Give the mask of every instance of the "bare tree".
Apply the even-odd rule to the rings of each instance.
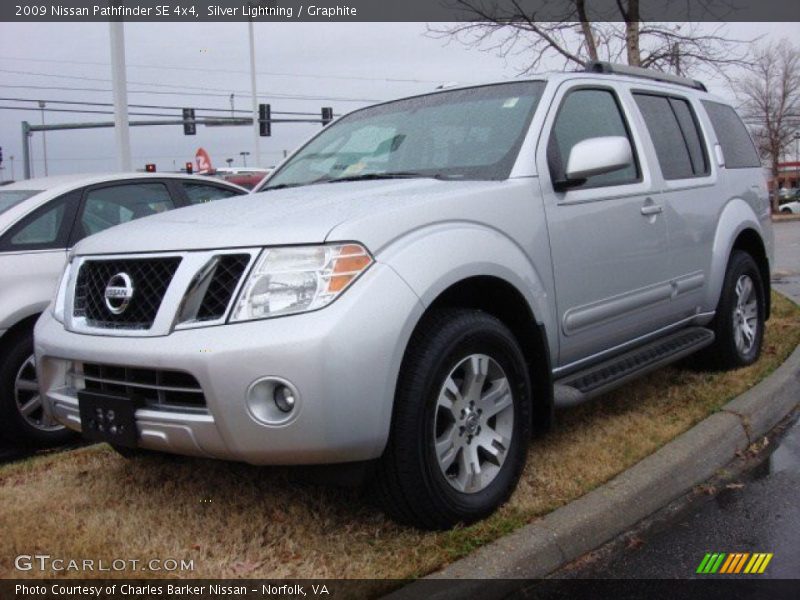
[[[778,166],[800,126],[800,50],[785,39],[779,42],[763,45],[755,51],[752,68],[733,85],[734,92],[741,101],[740,111],[747,122],[751,123],[751,130],[762,158],[768,162],[774,181],[778,174]],[[774,212],[778,210],[777,188],[772,200]]]
[[[560,58],[565,68],[583,67],[589,61],[604,60],[655,69],[680,75],[710,70],[727,77],[727,67],[748,65],[746,41],[728,38],[724,34],[724,25],[714,27],[696,22],[662,23],[641,21],[641,0],[617,0],[605,3],[609,7],[604,14],[591,13],[587,10],[590,0],[562,0],[557,11],[551,2],[547,8],[547,21],[539,21],[537,13],[526,0],[451,0],[450,4],[461,11],[469,19],[454,25],[427,27],[432,36],[454,39],[468,46],[496,52],[503,56],[523,56],[526,64],[522,73],[535,71],[549,58]],[[713,0],[695,0],[708,6]]]

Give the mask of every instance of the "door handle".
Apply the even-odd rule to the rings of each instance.
[[[642,206],[640,210],[641,214],[645,216],[650,216],[659,214],[663,212],[663,208],[661,205],[653,204],[647,204]]]

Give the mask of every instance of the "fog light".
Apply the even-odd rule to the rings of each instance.
[[[276,405],[282,412],[287,413],[291,412],[295,406],[296,400],[293,392],[287,385],[279,384],[274,388],[273,398]]]

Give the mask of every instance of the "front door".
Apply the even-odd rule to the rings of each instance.
[[[604,85],[587,85],[583,82],[559,88],[537,149],[537,164],[547,217],[552,256],[559,325],[559,367],[563,368],[650,333],[667,324],[672,287],[670,282],[667,232],[664,216],[641,149],[642,139],[631,127],[631,99]],[[633,164],[613,172],[590,177],[581,185],[557,191],[552,182],[562,180],[571,148],[580,141],[602,136],[623,136],[629,138],[634,158]]]

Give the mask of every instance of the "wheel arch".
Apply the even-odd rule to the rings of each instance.
[[[765,293],[765,317],[769,318],[771,309],[769,252],[765,238],[768,233],[771,237],[771,231],[765,230],[770,224],[763,224],[750,205],[742,199],[734,199],[727,203],[720,214],[714,239],[709,280],[709,295],[707,299],[709,310],[714,310],[718,305],[728,264],[733,251],[740,250],[751,255],[758,265]]]
[[[760,235],[753,228],[746,228],[738,234],[731,248],[731,254],[735,251],[739,250],[748,253],[755,261],[758,267],[764,289],[765,315],[765,320],[769,319],[771,311],[771,287],[769,262],[764,244]]]
[[[524,354],[533,390],[532,418],[534,430],[539,432],[549,429],[553,422],[553,394],[550,352],[545,327],[536,320],[534,313],[524,295],[511,283],[496,276],[478,275],[459,280],[445,289],[429,304],[417,323],[418,328],[431,311],[447,308],[466,308],[484,311],[503,322],[515,336]]]

